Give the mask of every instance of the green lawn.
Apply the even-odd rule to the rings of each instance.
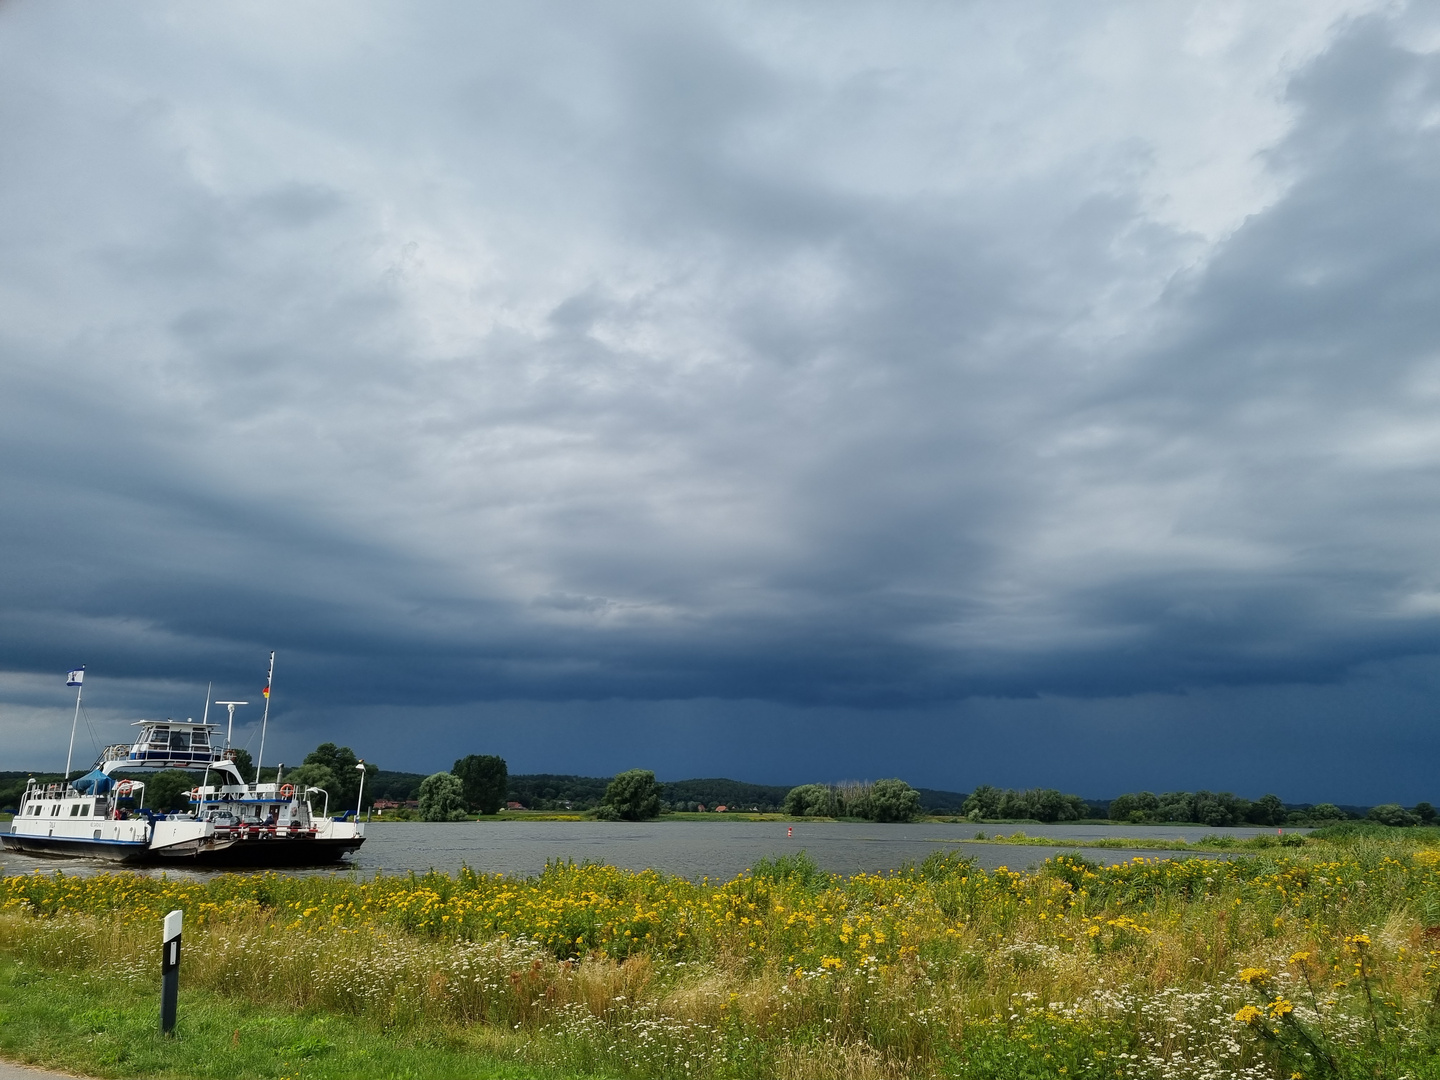
[[[384,1030],[368,1022],[338,1015],[270,1009],[204,991],[182,989],[176,1037],[166,1038],[158,1032],[158,986],[142,986],[123,977],[40,970],[0,956],[0,1058],[94,1076],[235,1080],[239,1078],[394,1078],[398,1080],[463,1077],[478,1080],[561,1080],[596,1075],[556,1070],[516,1059],[521,1042],[489,1027],[429,1027],[421,1031]]]

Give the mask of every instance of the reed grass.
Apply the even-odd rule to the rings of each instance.
[[[803,854],[762,863],[732,881],[698,882],[595,865],[554,864],[529,880],[469,872],[374,878],[227,875],[202,882],[112,874],[80,878],[57,873],[0,879],[0,951],[19,969],[52,978],[81,973],[97,993],[148,993],[158,982],[158,919],[177,906],[186,912],[185,992],[285,1015],[337,1018],[380,1039],[459,1038],[478,1055],[495,1051],[564,1075],[835,1078],[1059,1076],[1097,1078],[1440,1077],[1440,850],[1386,836],[1353,836],[1221,859],[1139,859],[1107,868],[1067,854],[1031,872],[981,871],[952,851],[890,875],[828,876]]]

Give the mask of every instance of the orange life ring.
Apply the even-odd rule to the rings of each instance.
[[[116,784],[116,794],[123,797],[129,795],[133,789],[133,782],[127,779],[123,779]]]
[[[285,783],[279,789],[279,794],[281,798],[287,801],[293,799],[295,792],[295,788],[293,784]]]
[[[187,793],[187,797],[192,801],[199,801],[200,797],[199,787],[191,788]]]

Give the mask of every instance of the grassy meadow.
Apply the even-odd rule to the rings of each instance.
[[[198,883],[117,873],[82,878],[53,873],[0,879],[0,1055],[106,1076],[701,1077],[1227,1078],[1440,1077],[1440,845],[1433,834],[1399,830],[1233,854],[1227,859],[1142,859],[1106,868],[1067,854],[1030,873],[979,870],[955,853],[892,874],[841,879],[822,873],[803,854],[765,863],[729,882],[698,882],[595,865],[556,864],[530,880],[466,872],[358,880],[336,876],[226,875]],[[179,1039],[161,1040],[156,1028],[160,916],[175,907],[186,912]]]

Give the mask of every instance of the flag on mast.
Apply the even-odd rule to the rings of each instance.
[[[68,672],[66,686],[80,686],[83,684],[84,666]]]

